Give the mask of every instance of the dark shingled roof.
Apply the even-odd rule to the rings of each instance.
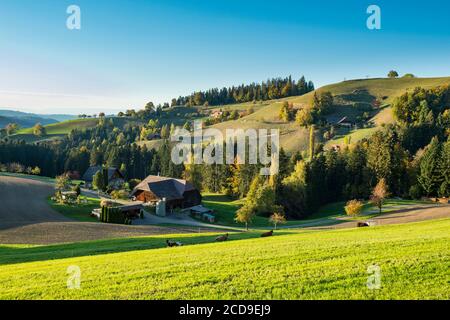
[[[81,179],[87,182],[91,182],[93,181],[93,177],[97,172],[102,170],[102,166],[93,166],[89,167]],[[108,180],[111,180],[115,172],[118,172],[121,177],[123,178],[122,174],[118,170],[118,169],[113,167],[109,167],[108,169],[107,167],[108,173]]]
[[[172,200],[183,199],[184,192],[189,191],[195,190],[194,186],[190,183],[185,180],[177,179],[168,177],[154,176],[150,175],[139,184],[135,188],[132,193],[133,196],[137,191],[149,191],[155,194],[159,199],[165,198],[168,200]]]

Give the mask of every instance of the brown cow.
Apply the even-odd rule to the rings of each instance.
[[[228,233],[222,236],[217,237],[216,240],[216,241],[220,242],[227,241],[228,239],[229,234]]]
[[[268,237],[273,236],[273,232],[275,231],[272,230],[268,232],[262,234],[261,237]]]

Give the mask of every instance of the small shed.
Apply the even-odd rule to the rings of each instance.
[[[351,121],[350,122],[346,116],[344,117],[337,122],[336,125],[341,127],[352,128],[354,124]]]

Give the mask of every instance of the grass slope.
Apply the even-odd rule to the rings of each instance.
[[[86,197],[82,197],[82,199],[88,202],[84,203],[72,205],[56,203],[50,199],[47,201],[50,207],[52,207],[55,211],[60,213],[68,218],[79,221],[84,222],[98,222],[98,219],[90,216],[93,209],[100,208],[100,204],[101,200],[93,198]]]
[[[23,140],[28,143],[43,142],[43,141],[63,139],[67,135],[74,129],[83,130],[93,128],[98,125],[99,119],[97,118],[87,118],[85,119],[78,119],[70,120],[48,125],[45,126],[46,132],[46,136],[38,137],[33,134],[33,128],[28,128],[19,130],[15,135],[10,136],[11,139],[19,140]],[[113,119],[114,125],[121,128],[127,124],[131,122],[142,122],[139,120],[125,118],[113,117],[108,119]]]
[[[376,98],[384,107],[370,113],[372,117],[371,122],[375,124],[375,128],[363,129],[350,133],[354,142],[370,135],[382,124],[394,122],[390,106],[394,99],[404,93],[417,87],[428,88],[450,84],[450,76],[440,78],[406,78],[390,79],[386,78],[374,79],[352,80],[320,87],[316,92],[330,91],[335,97],[336,108],[334,112],[328,116],[330,121],[338,120],[345,116],[352,120],[364,112],[357,109],[354,104],[365,105],[370,105]],[[213,126],[221,130],[242,128],[241,129],[279,128],[281,144],[287,151],[306,150],[308,143],[308,131],[292,122],[287,123],[279,120],[279,112],[283,102],[287,101],[293,103],[296,108],[301,108],[309,105],[315,92],[311,92],[306,95],[264,102],[262,106],[256,107],[254,113],[235,121],[224,122]],[[344,133],[328,144],[342,144],[344,137],[349,133]],[[238,105],[231,105],[231,109],[247,110],[249,103]]]
[[[192,299],[450,299],[448,285],[450,261],[448,251],[450,243],[450,219],[409,224],[349,230],[305,232],[263,238],[171,248],[144,250],[51,260],[52,250],[45,254],[34,253],[40,261],[1,265],[0,274],[0,299],[7,299]],[[74,265],[81,269],[81,290],[68,290],[66,286],[68,277],[67,268]],[[381,269],[381,289],[369,290],[366,283],[369,276],[368,267],[376,263]],[[1,253],[11,255],[16,250],[39,250],[4,246]]]
[[[70,120],[66,121],[45,126],[46,131],[47,135],[65,135],[70,133],[74,129],[83,129],[95,127],[98,123],[99,119],[93,118],[88,118],[86,119],[80,119]],[[18,134],[33,134],[33,128],[26,128],[28,129],[23,129],[18,132]]]

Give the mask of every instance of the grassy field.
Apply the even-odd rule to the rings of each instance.
[[[308,218],[315,219],[329,217],[346,216],[345,209],[346,202],[337,202],[326,205],[322,207],[315,213]],[[386,199],[383,205],[382,214],[392,212],[404,208],[412,206],[421,205],[429,205],[433,203],[431,202],[416,200],[394,199]],[[370,203],[371,202],[365,201],[361,215],[365,219],[379,215],[377,207]],[[361,217],[354,217],[355,220]]]
[[[236,227],[244,227],[244,225],[238,223],[234,220],[236,212],[243,204],[245,200],[234,200],[224,195],[216,194],[203,194],[203,203],[206,207],[214,210],[216,218],[215,224]],[[269,218],[265,217],[255,216],[250,226],[256,228],[269,228],[274,226],[269,222]],[[301,223],[301,221],[289,221],[283,226],[290,226],[297,225]]]
[[[45,127],[47,135],[65,135],[70,133],[74,129],[83,129],[95,127],[98,123],[100,119],[94,118],[87,118],[85,119],[78,119],[65,121],[53,124],[47,125]],[[28,128],[17,131],[19,135],[22,134],[24,135],[33,133],[33,128]]]
[[[77,205],[60,204],[55,202],[48,198],[48,204],[56,211],[71,219],[84,222],[98,222],[97,218],[89,216],[93,209],[100,208],[100,199],[91,198],[85,197],[81,197],[87,200],[87,203],[75,204]]]
[[[80,119],[69,120],[45,126],[46,131],[46,135],[40,137],[33,135],[33,128],[25,128],[18,131],[17,134],[10,136],[11,139],[18,140],[23,140],[29,143],[41,142],[45,141],[62,139],[67,135],[74,129],[83,130],[93,128],[99,123],[99,118],[86,118],[84,119],[80,118]],[[106,120],[112,119],[115,126],[121,128],[128,123],[133,122],[141,122],[140,120],[124,118],[115,117],[111,117]]]
[[[203,194],[203,203],[206,207],[214,210],[216,216],[216,220],[215,224],[236,227],[243,227],[243,225],[234,221],[236,212],[243,204],[245,200],[234,200],[224,195],[216,194]],[[299,226],[311,223],[318,219],[337,217],[346,217],[345,206],[346,202],[336,202],[324,206],[310,216],[305,220],[288,220],[286,224],[280,225],[278,227],[289,226]],[[382,214],[388,213],[403,208],[410,206],[428,204],[428,202],[412,200],[394,199],[387,199],[384,204]],[[378,208],[367,202],[365,202],[361,216],[347,217],[350,220],[365,220],[379,215]],[[268,218],[264,217],[256,216],[253,220],[250,226],[254,228],[269,228],[273,227]]]
[[[331,231],[284,232],[271,238],[254,238],[254,233],[232,234],[231,238],[242,239],[223,243],[205,243],[213,240],[213,235],[182,235],[170,237],[187,243],[198,244],[175,248],[162,248],[165,237],[151,237],[46,247],[16,246],[0,246],[0,299],[238,299],[449,299],[450,259],[448,249],[450,242],[450,219],[445,219],[411,224]],[[371,290],[366,285],[369,275],[368,268],[375,264],[381,268],[381,289]],[[81,289],[67,289],[68,266],[78,266],[81,271]]]

